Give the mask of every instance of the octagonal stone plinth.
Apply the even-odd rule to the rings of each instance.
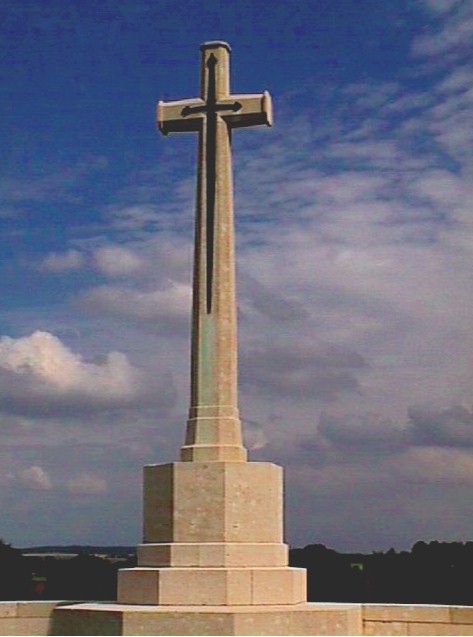
[[[148,466],[144,468],[144,543],[282,543],[283,527],[282,469],[274,464],[255,462],[248,463],[218,462],[180,462],[169,464]]]

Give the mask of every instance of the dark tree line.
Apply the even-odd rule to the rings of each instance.
[[[403,551],[398,553],[392,549],[385,553],[363,554],[342,554],[318,544],[310,545],[302,549],[294,549],[290,551],[290,565],[306,568],[308,572],[308,601],[394,603],[419,603],[458,605],[473,605],[473,587],[468,585],[473,567],[473,542],[461,543],[432,542],[428,543],[420,541],[413,546],[410,552]]]
[[[92,555],[82,551],[75,557],[67,559],[56,557],[39,557],[26,555],[0,540],[0,600],[62,599],[67,600],[116,600],[117,572],[119,568],[125,568],[136,565],[134,560],[115,562],[109,559]]]
[[[318,543],[290,551],[290,565],[308,569],[308,601],[329,602],[415,603],[473,605],[473,587],[468,584],[473,570],[473,543],[417,542],[410,551],[397,552],[391,549],[385,553],[361,554],[341,554]],[[131,567],[137,563],[135,558],[119,561],[90,554],[85,547],[78,547],[78,555],[72,558],[28,556],[0,540],[0,600],[58,599],[79,600],[116,600],[117,569]],[[114,555],[114,549],[108,549],[109,556]]]

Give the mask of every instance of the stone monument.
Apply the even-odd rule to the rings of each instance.
[[[268,93],[256,95],[231,95],[229,84],[229,45],[222,42],[209,42],[201,46],[201,98],[158,104],[158,127],[161,132],[198,131],[199,137],[196,225],[193,290],[191,366],[191,401],[185,443],[181,450],[181,462],[146,467],[144,481],[144,543],[138,547],[138,569],[120,571],[118,598],[119,603],[182,605],[237,605],[283,603],[299,603],[305,599],[305,571],[287,568],[287,550],[282,541],[282,473],[280,468],[268,463],[247,462],[243,444],[237,404],[237,343],[231,132],[232,128],[262,124],[271,125],[271,101]]]
[[[193,292],[191,365],[191,400],[186,435],[179,462],[144,468],[144,521],[143,542],[138,548],[138,567],[119,571],[117,604],[84,604],[57,609],[67,634],[198,635],[264,635],[359,634],[358,616],[345,607],[306,604],[306,570],[288,567],[288,548],[283,542],[283,493],[282,468],[270,463],[248,462],[243,443],[237,403],[237,339],[231,136],[232,128],[272,124],[271,99],[268,93],[244,95],[230,93],[229,70],[230,47],[226,42],[214,41],[201,45],[201,94],[199,98],[157,103],[158,127],[162,134],[197,131],[199,138]],[[104,632],[88,632],[92,622]]]

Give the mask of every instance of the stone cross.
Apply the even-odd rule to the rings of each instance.
[[[117,604],[83,606],[91,619],[104,617],[101,626],[111,634],[194,635],[316,635],[325,632],[352,634],[345,624],[331,623],[326,631],[327,612],[320,618],[306,601],[306,572],[288,565],[288,547],[283,541],[283,472],[281,467],[266,462],[246,462],[237,407],[237,360],[232,188],[230,141],[231,127],[270,123],[270,99],[268,95],[230,95],[228,74],[229,48],[226,43],[213,42],[202,45],[202,93],[200,99],[161,103],[158,107],[158,125],[163,134],[173,131],[199,131],[199,147],[193,312],[192,359],[192,398],[187,437],[178,462],[148,465],[144,469],[143,508],[143,542],[137,548],[137,567],[119,570]]]
[[[231,129],[256,125],[272,125],[271,100],[269,93],[243,95],[230,93],[229,60],[231,48],[224,41],[205,42],[201,47],[201,97],[197,98],[158,103],[157,112],[158,128],[165,135],[171,132],[199,132],[193,291],[191,363],[191,400],[185,443],[181,450],[181,461],[246,461],[246,451],[243,447],[237,400],[237,328],[235,282],[235,263],[231,145]]]

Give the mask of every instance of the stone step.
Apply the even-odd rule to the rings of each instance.
[[[150,543],[138,545],[137,550],[138,566],[159,567],[283,567],[288,565],[288,548],[286,544],[277,543]]]
[[[118,603],[125,604],[179,605],[189,606],[210,605],[214,606],[227,605],[251,605],[298,604],[306,601],[306,570],[286,567],[273,568],[153,568],[140,567],[120,570],[118,580]]]

